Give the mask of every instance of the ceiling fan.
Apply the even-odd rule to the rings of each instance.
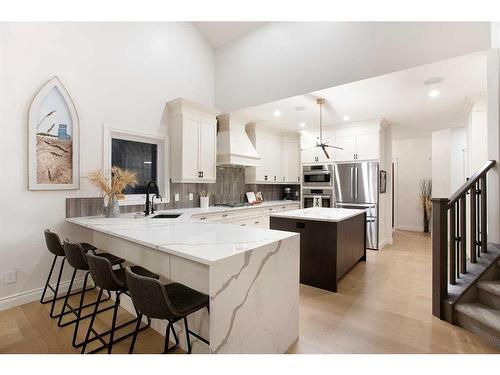
[[[328,160],[330,158],[328,153],[325,148],[331,148],[341,150],[343,150],[343,148],[331,145],[330,145],[325,141],[323,139],[323,123],[322,114],[323,106],[325,103],[325,99],[323,98],[317,98],[316,101],[319,107],[319,122],[320,128],[319,141],[317,141],[315,146],[304,149],[302,149],[302,151],[312,149],[317,147],[321,148],[325,155]]]

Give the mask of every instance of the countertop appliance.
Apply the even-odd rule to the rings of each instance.
[[[286,187],[283,191],[283,199],[286,200],[293,200],[292,188]]]
[[[334,203],[333,190],[332,188],[316,188],[303,188],[303,208],[318,207],[330,207],[330,208],[334,207]]]
[[[379,166],[378,162],[359,162],[355,163],[339,163],[335,165],[335,171],[334,186],[336,201],[336,207],[343,208],[365,209],[367,213],[366,224],[367,234],[366,245],[368,249],[378,250],[378,172]]]
[[[303,187],[318,187],[316,186],[325,187],[333,187],[333,176],[334,164],[322,164],[320,165],[303,165]]]

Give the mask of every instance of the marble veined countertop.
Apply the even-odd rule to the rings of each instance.
[[[124,214],[118,218],[87,217],[67,218],[68,222],[99,232],[127,240],[168,253],[196,261],[208,265],[219,260],[297,235],[293,233],[252,227],[242,227],[238,225],[204,222],[190,218],[193,215],[207,213],[230,212],[261,207],[269,207],[287,204],[295,204],[300,203],[295,201],[271,201],[262,203],[257,206],[231,208],[223,207],[210,207],[206,209],[197,208],[161,210],[154,214],[169,213],[167,214],[180,213],[179,217],[175,219],[153,219],[149,217],[141,217],[137,218],[132,214]]]
[[[295,219],[315,221],[332,222],[339,222],[353,217],[364,213],[364,210],[355,209],[333,208],[314,207],[304,209],[288,211],[279,213],[274,213],[269,216],[273,217],[277,217]]]

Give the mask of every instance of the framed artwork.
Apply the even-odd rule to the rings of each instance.
[[[57,77],[52,77],[39,91],[34,98],[29,109],[28,124],[29,128],[28,132],[29,160],[28,172],[29,190],[53,190],[78,189],[80,177],[79,164],[79,120],[75,106],[67,90]]]
[[[387,181],[387,175],[385,170],[380,170],[380,193],[386,193]]]

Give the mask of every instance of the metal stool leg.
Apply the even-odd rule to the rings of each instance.
[[[129,354],[133,354],[133,352],[135,344],[139,330],[143,314],[141,313],[139,313],[137,318],[137,322],[132,339],[130,348],[129,349]]]
[[[118,310],[120,303],[120,293],[116,291],[116,298],[113,312],[112,325],[110,334],[110,338],[108,346],[108,354],[112,353],[113,342],[115,329],[116,325],[116,321]]]
[[[187,345],[188,349],[188,354],[191,354],[192,350],[191,344],[189,336],[190,331],[189,330],[188,326],[187,317],[184,317],[184,322],[186,334]]]
[[[64,326],[62,324],[62,319],[65,314],[66,306],[67,306],[69,297],[71,293],[71,291],[77,271],[78,270],[74,269],[69,286],[66,295],[58,322],[58,326],[60,327]]]
[[[84,354],[88,341],[89,343],[90,334],[97,314],[100,301],[103,293],[103,289],[100,289],[95,306],[89,325],[86,335],[85,339],[82,346],[81,354]]]
[[[85,342],[77,343],[77,339],[78,331],[81,318],[82,311],[84,304],[84,300],[86,289],[88,278],[90,274],[89,272],[86,272],[84,279],[83,287],[82,292],[80,297],[80,301],[78,310],[76,312],[76,320],[74,330],[72,343],[73,347],[78,347],[82,346]]]
[[[60,268],[56,286],[55,289],[50,312],[50,317],[52,318],[56,318],[59,316],[54,314],[55,303],[60,297],[58,299],[58,292],[62,275],[63,274],[64,264],[66,259],[64,257],[63,259]]]
[[[43,304],[50,302],[50,300],[48,301],[44,301],[44,298],[48,287],[50,283],[51,276],[56,263],[57,257],[57,255],[55,255],[53,260],[52,265],[49,272],[45,286],[40,300],[40,303]]]

